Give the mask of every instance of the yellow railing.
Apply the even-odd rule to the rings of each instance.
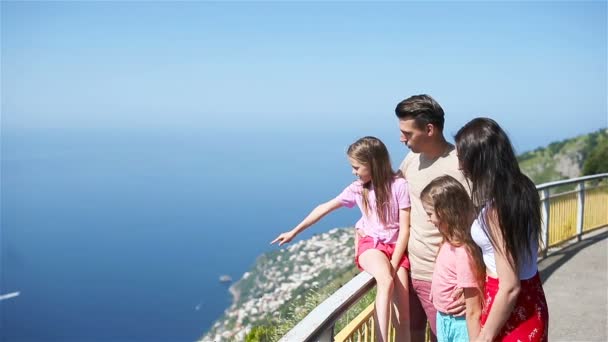
[[[334,342],[375,342],[375,322],[373,317],[374,311],[374,303],[372,302],[350,322],[337,334],[334,337]],[[395,330],[390,321],[389,323],[390,327],[389,334],[389,342],[396,342],[395,337]]]
[[[608,184],[585,191],[585,198],[584,215],[583,224],[583,233],[604,226],[608,221]]]
[[[543,238],[542,254],[546,254],[548,249],[576,237],[580,238],[585,233],[608,225],[608,174],[603,174],[544,184],[537,187],[541,195],[542,202]],[[367,307],[351,321],[337,334],[333,334],[334,325],[338,317],[350,307],[345,305],[333,306],[332,301],[336,301],[344,295],[336,293],[320,305],[328,304],[330,309],[325,308],[319,311],[316,315],[325,315],[323,324],[312,312],[280,341],[289,341],[293,337],[298,340],[307,341],[366,342],[375,341],[374,320],[374,302]],[[348,301],[352,303],[361,298],[373,285],[371,276],[365,277],[361,274],[344,286],[351,285],[359,289],[366,287],[365,291],[348,290],[354,294],[347,299],[342,298],[341,303]],[[394,341],[394,329],[391,328],[390,341]]]
[[[557,196],[549,199],[550,205],[550,213],[548,234],[549,233],[548,245],[553,246],[571,238],[576,234],[577,199],[577,193],[568,193],[566,194]]]
[[[374,303],[372,303],[366,308],[348,324],[337,334],[333,337],[335,342],[371,342],[375,341],[375,332],[374,330],[375,326],[373,317],[374,311]]]

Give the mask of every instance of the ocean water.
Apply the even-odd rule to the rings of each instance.
[[[256,256],[273,248],[269,243],[279,232],[292,228],[317,204],[334,196],[353,180],[344,152],[346,147],[356,136],[351,132],[324,132],[311,139],[302,132],[263,132],[245,139],[234,139],[234,132],[220,130],[213,133],[193,128],[177,130],[68,130],[2,131],[0,294],[21,291],[18,297],[0,301],[0,341],[193,341],[200,337],[232,302],[227,285],[219,283],[219,275],[228,274],[236,280],[254,263]],[[305,237],[337,227],[353,225],[357,218],[357,210],[341,209],[301,235]],[[399,159],[406,153],[401,146]]]

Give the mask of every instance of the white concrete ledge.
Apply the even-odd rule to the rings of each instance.
[[[375,286],[375,281],[371,275],[366,272],[362,272],[343,286],[313,310],[291,330],[278,341],[282,342],[305,341],[331,341],[333,336],[333,323],[351,306],[371,289]]]

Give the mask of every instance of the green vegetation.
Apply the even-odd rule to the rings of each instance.
[[[581,176],[581,173],[590,174],[608,171],[600,171],[607,170],[608,157],[606,158],[607,151],[605,145],[608,144],[608,130],[602,129],[595,132],[573,138],[551,143],[545,148],[540,148],[521,154],[518,158],[522,170],[537,184]],[[588,173],[580,172],[587,165]]]
[[[360,313],[371,304],[374,302],[376,294],[376,289],[374,288],[365,295],[346,312],[336,323],[335,327],[335,331],[339,332]]]
[[[277,340],[286,333],[316,307],[332,294],[358,274],[359,270],[355,267],[353,267],[339,275],[335,275],[335,279],[325,286],[319,289],[308,291],[287,304],[289,308],[283,315],[284,320],[278,324],[276,338]]]
[[[294,298],[283,305],[277,317],[270,317],[261,322],[246,335],[246,341],[256,342],[277,341],[307,315],[312,310],[342,286],[352,279],[359,272],[356,267],[352,267],[338,275],[333,275],[334,279],[325,286],[321,288],[302,290],[299,294],[294,296]],[[321,272],[318,278],[327,277],[331,270]],[[350,313],[351,317],[354,314]]]
[[[589,157],[585,161],[583,165],[583,175],[587,175],[603,173],[608,173],[608,139],[602,139],[598,144],[596,148],[590,152]]]
[[[245,338],[245,342],[271,342],[275,340],[276,330],[273,326],[256,326],[249,332]]]

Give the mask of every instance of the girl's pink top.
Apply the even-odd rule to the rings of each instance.
[[[375,191],[372,186],[368,194],[368,199],[369,207],[367,215],[363,209],[362,198],[363,184],[359,181],[355,181],[345,189],[336,197],[345,207],[352,208],[356,203],[363,214],[361,218],[356,224],[356,228],[363,232],[365,236],[373,237],[375,245],[379,242],[394,244],[397,240],[399,229],[399,210],[411,207],[409,195],[408,185],[405,179],[401,178],[395,178],[391,186],[391,191],[389,215],[387,224],[381,223],[377,216]]]
[[[435,309],[445,314],[449,306],[456,300],[452,298],[453,291],[457,288],[474,288],[479,286],[475,278],[475,275],[471,267],[469,256],[464,246],[456,247],[445,241],[441,246],[436,259],[431,286],[431,298]]]

